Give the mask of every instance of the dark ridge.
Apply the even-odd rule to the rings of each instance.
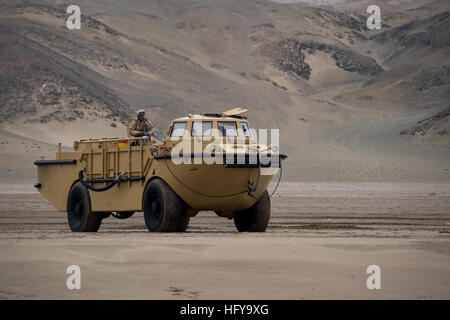
[[[40,109],[49,110],[50,114],[39,119],[42,123],[52,120],[72,120],[85,115],[82,109],[97,105],[97,111],[91,111],[93,116],[102,114],[106,118],[123,120],[127,118],[128,105],[116,95],[114,91],[101,83],[108,83],[105,78],[91,69],[80,64],[36,42],[14,32],[14,27],[4,24],[0,24],[0,57],[2,61],[0,68],[0,104],[2,111],[2,120],[10,120],[21,114],[29,113],[34,114]],[[67,105],[68,110],[62,110],[62,102]]]
[[[358,54],[350,50],[337,47],[337,46],[312,41],[302,42],[295,39],[284,39],[277,43],[264,43],[260,48],[260,53],[263,58],[280,70],[290,74],[293,74],[306,80],[310,78],[311,69],[309,65],[305,60],[305,56],[302,50],[308,50],[308,53],[312,53],[316,50],[329,53],[336,62],[336,66],[344,70],[351,72],[357,72],[364,75],[375,75],[383,71],[374,59]]]

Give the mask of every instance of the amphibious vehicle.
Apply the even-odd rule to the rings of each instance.
[[[37,167],[37,182],[35,186],[43,196],[59,210],[67,213],[69,225],[72,231],[87,232],[97,232],[103,219],[111,216],[121,219],[131,217],[135,212],[143,211],[146,226],[150,232],[185,232],[191,219],[200,211],[213,211],[219,216],[233,219],[238,231],[261,232],[266,230],[270,216],[270,198],[267,188],[270,181],[281,170],[281,162],[288,157],[280,153],[277,146],[260,144],[256,139],[256,131],[251,129],[246,117],[242,115],[248,110],[237,107],[221,113],[203,113],[172,120],[167,130],[165,141],[149,146],[148,140],[133,137],[115,138],[85,139],[73,142],[74,151],[62,152],[60,143],[54,160],[42,159],[34,162]]]

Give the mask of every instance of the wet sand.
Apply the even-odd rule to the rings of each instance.
[[[98,233],[92,234],[70,232],[65,213],[58,212],[36,192],[25,186],[0,185],[0,298],[5,299],[207,299],[404,299],[450,299],[450,184],[405,184],[319,183],[313,184],[283,183],[272,199],[272,217],[267,232],[258,234],[236,232],[233,221],[217,217],[212,212],[202,212],[192,219],[187,233],[165,234],[152,234],[146,230],[142,212],[127,220],[105,219]],[[67,290],[66,285],[66,267],[77,264],[81,269],[81,290]],[[369,290],[366,286],[368,265],[378,265],[381,269],[381,290]]]

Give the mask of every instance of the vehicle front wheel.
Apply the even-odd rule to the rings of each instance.
[[[97,232],[101,224],[104,215],[97,213],[91,212],[91,202],[89,193],[88,189],[79,182],[76,182],[72,187],[69,193],[67,204],[67,208],[68,222],[70,227],[72,231],[77,232]]]
[[[268,225],[270,217],[270,198],[267,190],[266,189],[257,202],[251,207],[245,210],[240,211],[236,212],[234,219],[235,226],[239,232],[264,232]]]
[[[175,232],[179,230],[182,208],[180,199],[176,194],[167,184],[167,183],[160,179],[154,179],[147,187],[144,193],[143,206],[144,216],[146,225],[149,231],[154,232]]]
[[[176,229],[176,232],[185,232],[187,229],[190,221],[190,217],[185,213],[187,212],[182,212],[182,214],[180,217],[180,219]]]

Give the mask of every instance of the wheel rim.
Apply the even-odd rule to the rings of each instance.
[[[69,221],[72,228],[73,229],[78,229],[82,222],[82,220],[84,212],[84,202],[82,198],[79,194],[77,194],[77,193],[73,195],[73,204],[69,212]]]
[[[152,208],[152,215],[156,218],[154,219],[159,220],[161,216],[161,206],[159,200],[157,200],[153,202],[152,205],[151,210]]]
[[[148,217],[148,224],[151,231],[156,230],[159,226],[161,222],[162,216],[162,206],[160,198],[157,194],[156,196],[152,197],[149,200],[150,204],[149,202],[150,213]]]
[[[83,212],[83,201],[81,200],[79,200],[75,205],[74,211],[75,215],[76,216],[80,218],[81,219]]]

